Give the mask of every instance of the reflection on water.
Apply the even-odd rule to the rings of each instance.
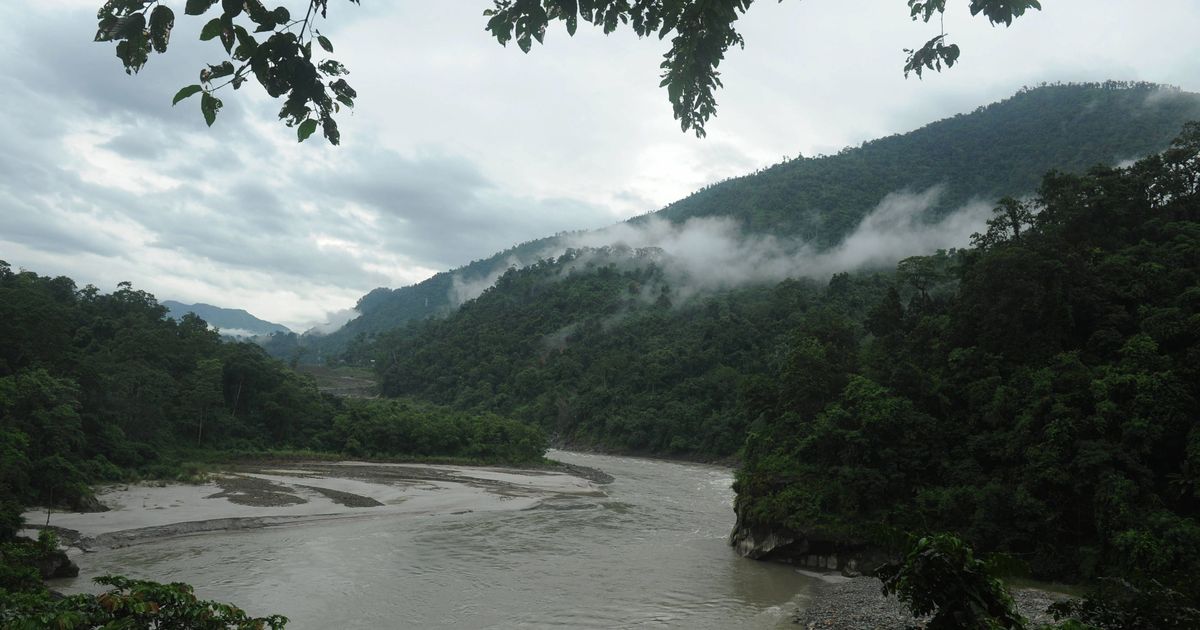
[[[616,478],[604,497],[558,497],[533,510],[440,516],[392,516],[195,536],[86,555],[79,559],[81,578],[59,586],[64,591],[92,590],[88,578],[109,572],[162,581],[186,581],[194,584],[200,597],[234,602],[255,614],[280,613],[293,619],[288,628],[601,628],[624,627],[769,628],[789,626],[790,614],[812,586],[812,581],[787,567],[739,559],[724,541],[733,523],[731,475],[727,469],[627,458],[556,452],[554,458],[605,470]]]

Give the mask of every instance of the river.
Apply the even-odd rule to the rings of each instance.
[[[111,572],[152,580],[190,582],[202,598],[235,603],[253,614],[279,613],[290,617],[289,629],[362,628],[765,628],[790,627],[791,614],[805,601],[815,582],[786,566],[740,559],[725,542],[733,523],[731,470],[718,467],[555,451],[550,456],[561,461],[596,468],[613,475],[616,481],[603,487],[605,496],[563,496],[546,500],[533,509],[424,516],[392,515],[188,536],[89,553],[77,558],[82,570],[80,578],[56,585],[65,592],[94,591],[89,578]]]

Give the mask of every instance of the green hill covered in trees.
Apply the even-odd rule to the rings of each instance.
[[[942,191],[925,212],[925,219],[935,220],[973,200],[993,201],[1001,196],[1032,194],[1045,171],[1053,169],[1079,173],[1096,164],[1116,164],[1163,150],[1186,121],[1200,118],[1200,95],[1151,84],[1112,83],[1048,85],[1023,90],[1009,99],[905,133],[868,142],[835,155],[793,159],[742,177],[714,184],[653,213],[631,220],[634,225],[655,219],[683,222],[691,218],[722,217],[735,221],[745,233],[798,239],[820,250],[840,243],[889,194],[904,190],[922,191],[938,185]],[[406,288],[373,290],[355,305],[360,315],[330,335],[277,334],[263,343],[274,357],[312,361],[333,358],[371,338],[413,320],[445,316],[459,306],[454,282],[479,282],[494,277],[512,265],[521,266],[564,253],[577,233],[534,240]]]

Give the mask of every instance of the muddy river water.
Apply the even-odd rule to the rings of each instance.
[[[598,487],[573,478],[579,491],[509,492],[498,486],[484,488],[496,498],[495,503],[447,502],[422,510],[420,500],[394,501],[381,494],[378,508],[341,508],[349,517],[275,522],[270,527],[147,538],[121,547],[102,547],[76,557],[82,571],[79,578],[55,585],[64,592],[94,591],[89,578],[110,572],[141,578],[192,583],[201,597],[236,603],[254,614],[278,613],[290,617],[289,629],[357,628],[788,628],[792,613],[804,603],[815,582],[788,567],[738,558],[725,541],[733,523],[731,473],[727,468],[552,451],[554,459],[605,471],[616,479]],[[153,508],[154,497],[147,493],[141,504],[107,513],[109,524]],[[314,478],[304,483],[335,488],[330,479]],[[355,492],[354,482],[346,482],[337,490]],[[323,506],[316,494],[308,505]],[[424,490],[438,493],[436,482]],[[406,511],[390,504],[414,506]]]

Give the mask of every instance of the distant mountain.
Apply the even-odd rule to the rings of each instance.
[[[736,222],[744,233],[796,239],[820,251],[840,244],[890,194],[903,191],[920,192],[939,186],[940,194],[932,198],[922,218],[933,222],[972,201],[993,202],[1001,196],[1032,193],[1047,170],[1081,172],[1097,164],[1113,165],[1163,150],[1188,120],[1200,119],[1200,95],[1154,84],[1110,82],[1099,84],[1056,84],[1024,89],[1011,98],[904,133],[872,141],[830,156],[802,157],[712,185],[658,211],[629,220],[633,226],[661,218],[677,224],[696,218],[725,218]],[[406,288],[376,288],[358,301],[359,316],[331,335],[275,335],[265,346],[275,356],[329,357],[407,322],[448,314],[511,266],[520,267],[560,253],[584,232],[552,236],[525,243]]]
[[[245,339],[276,334],[288,334],[292,331],[283,325],[261,319],[241,309],[224,308],[202,303],[186,304],[166,299],[160,303],[166,307],[171,318],[178,320],[188,313],[193,313],[203,319],[212,327],[218,329],[225,336]]]

